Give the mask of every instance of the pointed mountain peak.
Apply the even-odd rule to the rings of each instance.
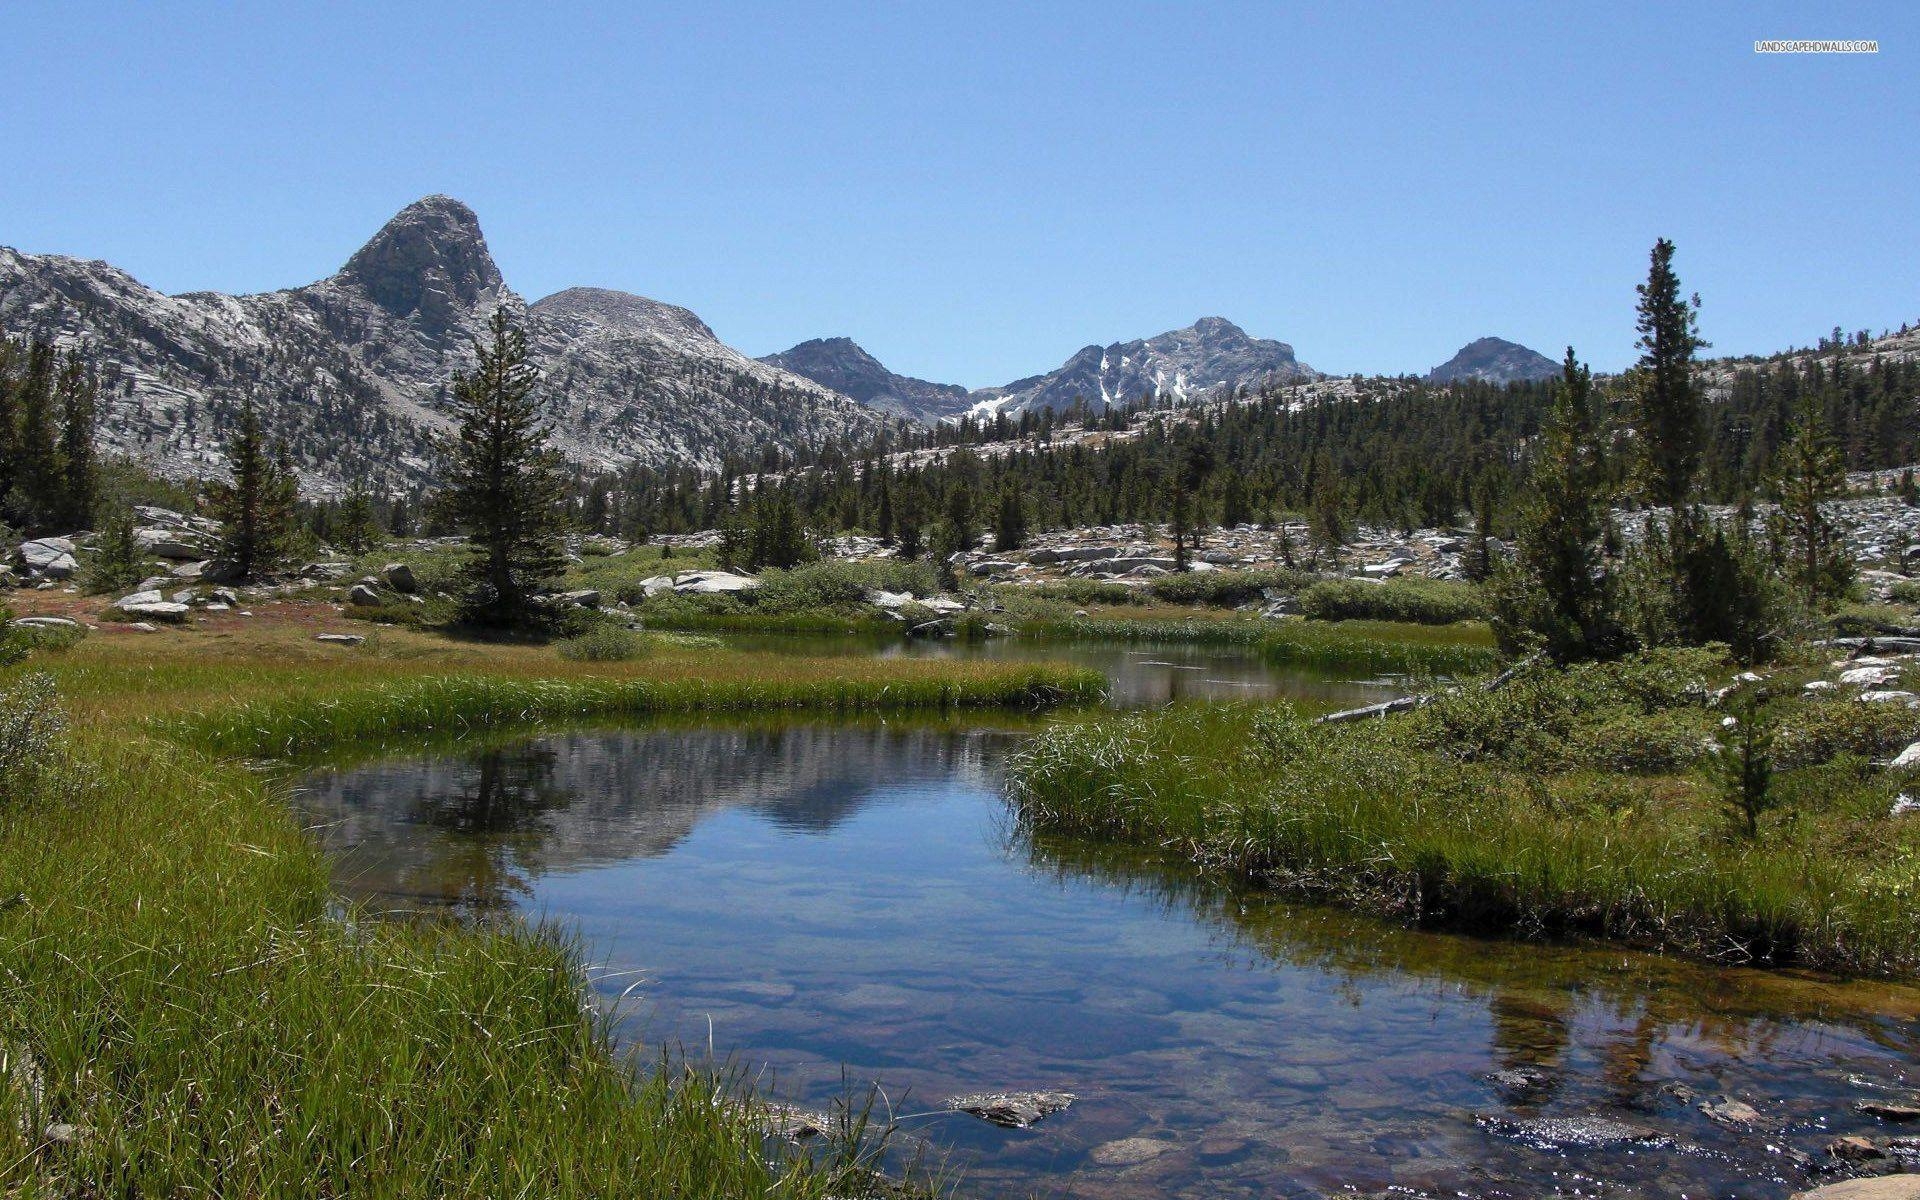
[[[1217,316],[1205,316],[1196,320],[1191,327],[1193,331],[1207,337],[1246,337],[1244,330],[1228,319]]]
[[[419,317],[430,330],[445,326],[455,312],[469,309],[503,290],[503,280],[487,248],[477,217],[464,203],[443,195],[432,195],[412,203],[395,215],[349,260],[335,279],[361,288],[382,309],[396,317]]]

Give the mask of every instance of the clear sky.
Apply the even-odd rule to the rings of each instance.
[[[761,355],[810,337],[848,334],[900,372],[979,387],[1054,367],[1080,346],[1150,335],[1216,313],[1293,346],[1324,371],[1424,371],[1477,335],[1505,335],[1556,357],[1569,341],[1603,370],[1630,362],[1632,289],[1656,235],[1676,239],[1683,282],[1704,295],[1703,333],[1724,353],[1763,352],[1846,329],[1920,321],[1920,4],[1441,4],[671,4],[42,3],[11,0],[0,35],[0,245],[108,259],[162,290],[264,291],[328,275],[392,213],[420,195],[445,191],[475,208],[509,284],[531,299],[578,283],[620,288],[694,308],[729,343]],[[1878,38],[1876,56],[1755,55],[1755,38]]]

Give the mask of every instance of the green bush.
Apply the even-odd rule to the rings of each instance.
[[[874,589],[909,593],[920,598],[939,592],[934,568],[926,562],[825,560],[785,570],[767,570],[761,577],[761,587],[747,594],[753,607],[762,613],[783,614],[822,610],[842,610],[865,607],[868,593]]]
[[[1196,571],[1157,578],[1150,583],[1149,589],[1155,597],[1169,603],[1221,607],[1235,607],[1260,600],[1268,589],[1295,592],[1312,581],[1315,577],[1305,572],[1276,568],[1265,570]]]
[[[1913,605],[1920,604],[1920,580],[1903,580],[1893,584],[1889,590],[1889,598],[1895,602]]]
[[[1320,580],[1299,593],[1303,613],[1310,618],[1328,621],[1363,619],[1437,625],[1483,619],[1489,614],[1486,598],[1480,587],[1452,581],[1409,578],[1376,583],[1350,579]]]
[[[646,650],[646,640],[632,631],[611,623],[601,623],[581,635],[561,641],[557,646],[561,656],[570,660],[596,662],[622,662],[640,657]]]
[[[65,720],[49,676],[35,673],[0,692],[0,785],[4,785],[4,797],[16,803],[36,795],[53,769]]]
[[[1140,605],[1148,602],[1150,595],[1146,590],[1107,580],[1064,578],[1020,587],[1003,589],[1010,596],[1054,600],[1081,606],[1094,605]]]
[[[1885,757],[1920,739],[1920,712],[1895,703],[1863,703],[1837,696],[1830,699],[1784,704],[1774,742],[1774,757],[1784,768],[1828,762],[1843,755],[1856,755],[1864,758]]]
[[[1694,766],[1708,752],[1710,719],[1702,712],[1677,709],[1653,714],[1628,711],[1578,730],[1570,741],[1570,756],[1579,764],[1608,773],[1647,775],[1673,774]]]

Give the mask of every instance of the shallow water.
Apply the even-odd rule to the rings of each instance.
[[[1108,704],[1122,708],[1154,707],[1174,702],[1220,702],[1296,698],[1331,707],[1358,706],[1390,698],[1403,690],[1398,679],[1354,679],[1351,674],[1272,664],[1240,647],[1173,642],[1044,641],[1007,637],[978,640],[881,638],[857,636],[773,634],[729,636],[727,644],[739,649],[814,656],[900,657],[1062,662],[1098,670],[1108,678]]]
[[[386,905],[545,914],[577,927],[606,971],[597,985],[610,999],[640,980],[627,1036],[715,1049],[759,1071],[778,1095],[815,1105],[876,1082],[897,1114],[925,1114],[947,1095],[993,1089],[1070,1089],[1080,1102],[1028,1131],[1004,1131],[963,1115],[911,1116],[904,1126],[964,1172],[963,1194],[1111,1197],[1316,1195],[1399,1186],[1437,1194],[1781,1197],[1810,1180],[1831,1136],[1872,1126],[1850,1103],[1904,1085],[1920,1016],[1918,990],[1696,966],[1614,950],[1483,941],[1423,932],[1213,887],[1180,867],[1081,843],[1030,840],[1010,822],[999,769],[1017,731],[876,723],[652,728],[550,735],[315,774],[300,789],[301,802],[338,852],[347,889]],[[1667,1141],[1578,1149],[1492,1123],[1598,1114]],[[1745,1134],[1709,1122],[1678,1090],[1749,1099],[1767,1127]],[[1144,1163],[1103,1165],[1129,1137],[1165,1143]],[[1538,1084],[1510,1093],[1486,1076],[1513,1066],[1536,1068]]]

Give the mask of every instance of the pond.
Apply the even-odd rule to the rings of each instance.
[[[520,912],[562,920],[585,938],[607,1001],[637,983],[624,1035],[730,1055],[782,1098],[816,1106],[875,1084],[912,1139],[961,1172],[961,1195],[1269,1197],[1405,1188],[1440,1196],[1624,1195],[1782,1197],[1816,1177],[1831,1137],[1872,1126],[1854,1101],[1907,1094],[1920,1000],[1916,989],[1692,965],[1616,950],[1485,941],[1424,932],[1223,888],[1149,855],[1029,837],[1013,823],[1001,789],[1001,765],[1022,734],[1015,726],[790,722],[584,730],[448,749],[311,775],[298,800],[336,852],[346,889],[388,907]],[[945,1096],[999,1089],[1070,1090],[1078,1102],[1023,1132],[938,1110]],[[1728,1095],[1758,1110],[1750,1128],[1713,1121],[1698,1106]]]
[[[1110,705],[1123,708],[1155,707],[1174,702],[1227,702],[1295,698],[1334,708],[1359,706],[1391,698],[1403,690],[1398,679],[1359,679],[1345,673],[1274,664],[1242,647],[1175,642],[1050,641],[1011,637],[980,639],[918,639],[831,635],[766,634],[728,636],[727,644],[736,649],[813,656],[964,658],[1000,661],[1066,662],[1102,672],[1108,679]]]

